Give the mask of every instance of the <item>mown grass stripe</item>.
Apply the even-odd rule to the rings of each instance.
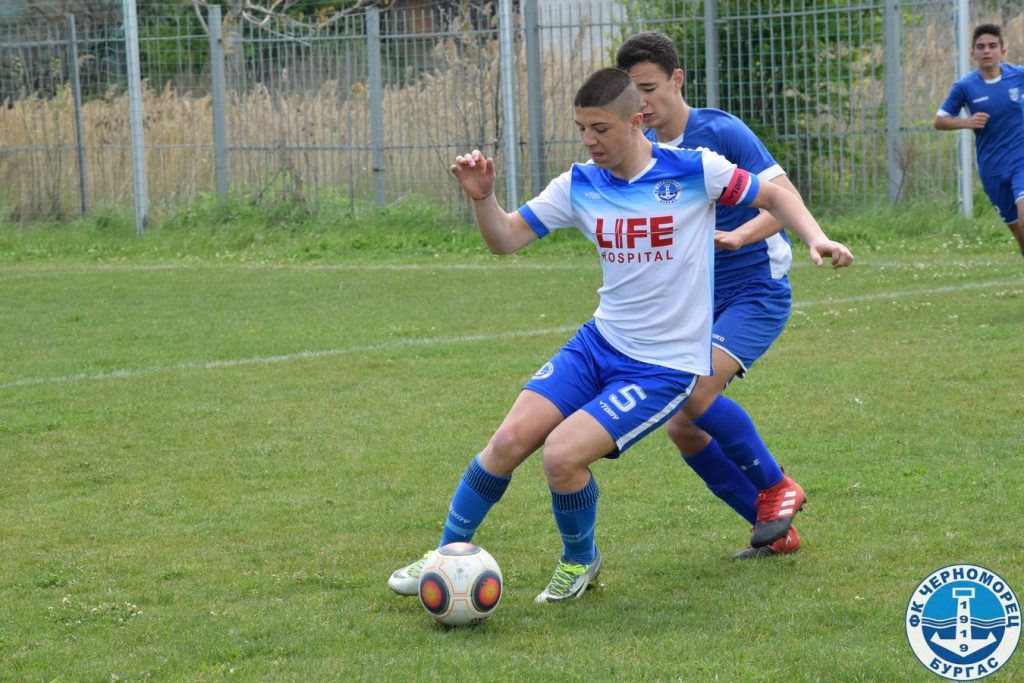
[[[98,373],[82,373],[53,377],[28,377],[0,383],[0,389],[50,384],[68,384],[86,381],[102,381],[116,379],[125,379],[178,371],[211,370],[254,365],[266,365],[358,353],[367,353],[402,348],[435,346],[542,336],[555,333],[564,334],[573,330],[577,326],[559,326],[506,332],[502,333],[410,338],[339,348],[244,358],[209,361],[192,361],[164,366],[136,369],[123,369]],[[1024,281],[1017,279],[1001,279],[919,289],[879,292],[860,295],[794,302],[795,309],[904,298],[925,295],[935,295],[1004,286],[1024,286]]]

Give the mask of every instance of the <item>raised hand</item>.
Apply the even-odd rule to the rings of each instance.
[[[490,196],[493,192],[495,180],[495,171],[493,158],[485,158],[479,149],[470,153],[456,156],[455,161],[451,166],[450,170],[466,193],[474,200],[480,200]]]

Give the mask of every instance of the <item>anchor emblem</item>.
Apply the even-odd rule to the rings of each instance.
[[[1021,623],[1021,610],[1015,594],[1001,577],[985,567],[971,564],[956,564],[939,568],[919,583],[908,602],[905,625],[909,644],[919,662],[933,673],[945,679],[959,681],[973,681],[987,676],[1001,669],[1012,654],[1020,639]]]
[[[970,603],[975,596],[975,589],[971,587],[957,587],[952,589],[952,596],[956,602],[955,632],[953,638],[941,638],[936,630],[932,635],[930,642],[960,657],[966,657],[995,642],[995,638],[991,632],[987,633],[985,638],[979,639],[973,637],[972,619]]]

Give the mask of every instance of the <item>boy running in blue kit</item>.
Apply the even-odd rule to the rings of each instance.
[[[1024,257],[1024,66],[1001,63],[1006,54],[1000,27],[994,24],[981,24],[973,31],[971,57],[979,67],[956,82],[934,119],[934,127],[939,130],[973,129],[975,136],[977,165],[984,191],[1015,238],[1019,249]],[[965,107],[971,115],[960,119],[958,113]]]

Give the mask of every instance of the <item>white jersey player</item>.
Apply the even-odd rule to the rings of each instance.
[[[453,496],[440,544],[470,541],[491,507],[503,496],[515,468],[541,447],[555,521],[563,540],[563,551],[549,585],[537,597],[537,602],[556,602],[581,596],[603,563],[595,542],[598,488],[589,466],[604,457],[616,457],[671,417],[683,403],[699,375],[710,372],[714,203],[746,204],[770,210],[808,242],[813,260],[820,263],[830,244],[818,224],[795,195],[758,179],[708,150],[682,150],[654,145],[643,136],[639,93],[626,72],[604,68],[591,75],[575,94],[575,123],[593,163],[577,164],[553,181],[541,195],[508,214],[493,197],[494,162],[477,151],[458,156],[450,169],[473,202],[475,219],[483,238],[493,253],[511,253],[556,229],[577,227],[593,242],[601,259],[604,277],[596,313],[528,382],[486,447],[472,459]],[[399,594],[415,594],[424,558],[393,573],[388,584]]]

